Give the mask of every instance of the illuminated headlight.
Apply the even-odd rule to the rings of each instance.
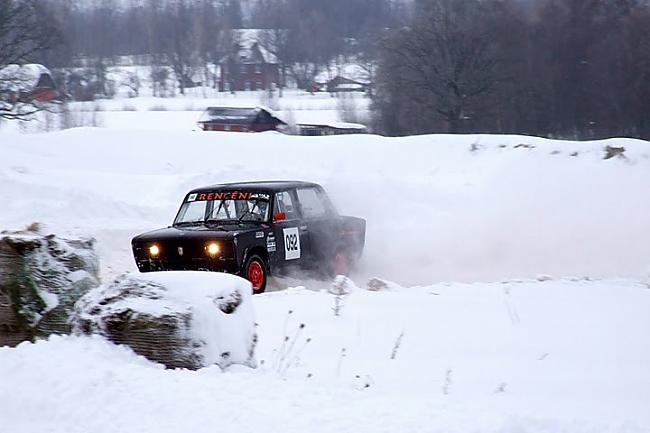
[[[206,246],[206,251],[210,256],[214,256],[218,254],[220,250],[220,248],[218,244],[214,242],[210,243],[209,242]]]
[[[160,248],[158,247],[159,246],[155,244],[149,247],[149,252],[152,257],[155,257],[159,255],[160,253]]]

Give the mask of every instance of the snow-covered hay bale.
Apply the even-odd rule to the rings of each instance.
[[[231,364],[241,364],[254,366],[254,352],[256,341],[256,334],[251,296],[252,288],[247,280],[228,274],[192,271],[174,271],[121,276],[112,283],[91,291],[77,303],[73,320],[75,333],[99,333],[117,344],[125,344],[141,355],[152,361],[162,363],[168,368],[196,369],[216,364],[223,368]]]
[[[95,252],[93,239],[64,239],[52,234],[44,235],[39,232],[37,224],[23,232],[0,232],[0,346],[7,345],[12,346],[20,342],[55,333],[70,333],[69,317],[77,300],[91,289],[99,285],[99,263]]]

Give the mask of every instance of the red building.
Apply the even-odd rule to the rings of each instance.
[[[203,114],[197,124],[205,131],[257,132],[261,132],[271,130],[275,130],[287,124],[267,110],[259,107],[251,108],[217,107],[209,107]]]
[[[260,44],[259,39],[260,31],[252,29],[253,30],[237,30],[233,31],[234,36],[237,41],[234,45],[231,54],[223,58],[220,63],[219,91],[267,90],[275,88],[279,83],[280,79],[277,58]]]
[[[27,102],[31,101],[48,102],[57,99],[59,95],[49,70],[41,64],[30,64],[20,65],[12,64],[0,69],[0,97],[8,101],[15,102]]]

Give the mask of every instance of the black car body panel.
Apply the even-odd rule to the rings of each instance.
[[[365,219],[338,215],[322,187],[314,183],[295,181],[271,181],[213,185],[192,190],[185,197],[172,226],[138,235],[132,239],[133,254],[139,270],[143,272],[166,270],[204,270],[245,275],[244,266],[250,256],[257,256],[263,260],[266,273],[284,273],[296,268],[329,270],[332,258],[343,253],[353,261],[360,257],[365,243]],[[187,220],[187,214],[196,212],[199,220]],[[213,214],[227,219],[212,219]]]

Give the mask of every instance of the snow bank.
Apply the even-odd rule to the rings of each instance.
[[[6,209],[0,216],[0,227],[22,227],[26,221],[42,221],[58,230],[95,235],[104,264],[103,273],[110,278],[127,270],[135,270],[129,240],[136,233],[170,224],[182,197],[191,188],[220,182],[271,179],[303,179],[322,183],[342,213],[367,219],[367,247],[355,280],[379,276],[405,285],[424,284],[444,280],[480,281],[545,274],[553,276],[640,277],[650,263],[650,193],[650,144],[642,140],[618,139],[590,142],[557,141],[525,136],[471,135],[436,135],[402,138],[353,135],[336,137],[291,137],[273,133],[254,134],[186,132],[126,131],[87,128],[40,135],[12,136],[0,135],[0,197]],[[624,156],[603,160],[607,145],[626,148]]]
[[[114,342],[128,345],[137,353],[171,368],[186,368],[195,369],[216,364],[223,367],[238,363],[253,366],[256,335],[251,297],[252,290],[249,282],[235,275],[191,271],[181,272],[176,271],[122,276],[110,284],[91,291],[76,303],[73,323],[76,333],[99,333]]]
[[[650,293],[645,285],[629,281],[507,281],[485,284],[441,284],[409,289],[394,287],[376,292],[357,290],[346,296],[339,316],[333,315],[334,294],[298,288],[253,297],[259,327],[258,368],[207,368],[196,371],[165,369],[97,337],[57,337],[0,351],[0,418],[9,431],[66,433],[132,431],[165,433],[230,431],[234,432],[327,433],[342,431],[365,433],[395,432],[578,433],[641,433],[650,429],[650,369],[650,348],[646,334],[650,326]]]

